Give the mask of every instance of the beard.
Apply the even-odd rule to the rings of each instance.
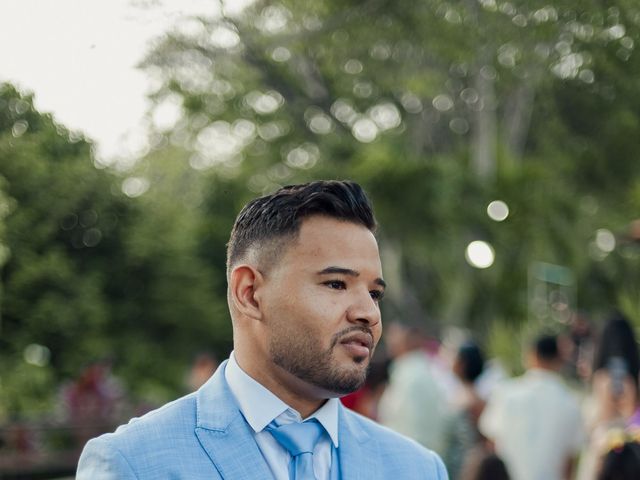
[[[298,335],[290,330],[279,335],[274,335],[269,345],[269,353],[274,363],[296,377],[308,383],[339,395],[344,395],[354,392],[364,385],[367,375],[373,348],[368,357],[356,357],[349,363],[340,364],[335,358],[334,352],[341,338],[357,330],[371,335],[371,331],[363,327],[355,326],[343,330],[334,335],[328,349],[323,351],[318,347],[319,343],[315,338],[307,333]]]

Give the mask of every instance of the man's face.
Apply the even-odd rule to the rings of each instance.
[[[267,368],[271,369],[276,377],[285,382],[289,374],[310,385],[335,394],[344,394],[358,389],[364,382],[373,351],[381,335],[381,321],[379,301],[384,291],[378,247],[373,234],[363,226],[322,216],[314,216],[303,220],[298,239],[288,246],[282,256],[266,274],[263,293],[260,300],[267,334]]]

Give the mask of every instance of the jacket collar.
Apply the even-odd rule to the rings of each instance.
[[[342,480],[369,480],[379,477],[383,468],[376,439],[371,436],[363,427],[363,420],[359,420],[357,415],[340,404],[339,411],[339,439],[338,457]]]
[[[211,378],[198,390],[196,398],[196,424],[195,433],[201,444],[223,479],[229,480],[243,478],[259,480],[272,480],[271,472],[258,447],[251,428],[245,420],[226,381],[224,371],[227,363],[225,360]],[[349,411],[340,404],[338,410],[339,448],[337,448],[341,480],[369,480],[378,476],[382,468],[376,441],[363,426],[357,415]]]
[[[197,391],[196,418],[196,424],[195,433],[202,447],[216,467],[222,478],[228,480],[243,478],[261,480],[271,480],[272,476],[269,468],[260,451],[254,438],[253,432],[242,416],[234,398],[224,378],[225,361],[208,381]]]

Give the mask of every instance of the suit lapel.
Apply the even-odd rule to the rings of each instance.
[[[341,480],[371,480],[379,477],[382,469],[375,439],[360,425],[355,414],[349,411],[340,404],[339,411],[339,443],[338,454],[341,476]]]
[[[268,466],[255,440],[253,431],[243,417],[227,384],[224,375],[225,361],[208,382],[198,391],[197,398],[196,426],[195,433],[201,445],[213,463],[223,479],[228,480],[245,479],[270,480],[272,476]]]
[[[272,480],[272,474],[255,440],[253,431],[243,417],[227,384],[224,375],[225,361],[212,377],[197,393],[197,414],[195,433],[201,445],[224,480],[250,479],[255,480]],[[356,415],[340,405],[338,410],[339,424],[339,442],[338,455],[341,480],[371,480],[378,477],[382,469],[376,440],[363,428]]]

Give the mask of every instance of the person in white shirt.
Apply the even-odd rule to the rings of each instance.
[[[495,450],[504,461],[513,480],[556,480],[571,479],[576,459],[585,439],[579,403],[557,372],[561,366],[556,336],[542,335],[535,341],[527,356],[528,369],[523,376],[507,381],[493,393],[479,421],[480,431],[495,444]]]
[[[387,327],[385,342],[389,356],[393,358],[389,370],[389,382],[380,399],[378,410],[380,423],[415,440],[443,456],[445,449],[445,436],[450,414],[447,403],[446,393],[440,380],[435,362],[425,350],[425,335],[419,327],[394,322]]]

